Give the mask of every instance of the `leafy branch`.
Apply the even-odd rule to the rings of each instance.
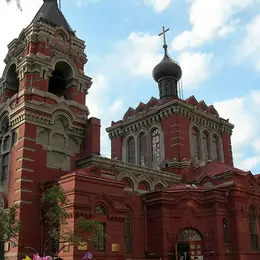
[[[61,187],[57,186],[53,186],[50,188],[46,189],[42,196],[42,220],[44,225],[48,227],[49,231],[49,238],[45,242],[42,249],[43,256],[48,249],[48,242],[52,241],[51,242],[55,245],[57,245],[57,249],[54,255],[58,255],[62,251],[66,245],[64,244],[75,245],[79,245],[82,241],[83,237],[78,234],[89,234],[88,242],[95,245],[99,240],[105,238],[105,234],[100,234],[97,230],[98,222],[94,220],[87,220],[82,217],[79,218],[75,226],[75,229],[72,229],[68,224],[66,220],[68,216],[68,212],[66,211],[66,207],[69,202],[64,192]],[[59,244],[63,244],[61,248],[58,247]]]
[[[42,225],[48,229],[48,235],[41,247],[41,255],[45,256],[47,252],[50,256],[58,256],[61,251],[68,245],[78,245],[85,240],[85,234],[89,234],[87,241],[91,244],[96,245],[100,240],[104,241],[106,235],[97,231],[98,222],[94,220],[87,220],[82,217],[78,218],[75,228],[71,228],[66,221],[68,214],[66,207],[68,204],[68,200],[62,188],[58,186],[53,186],[43,191],[41,201],[41,215]],[[22,229],[26,229],[27,228],[21,224],[23,223],[17,219],[17,210],[20,208],[16,205],[12,205],[9,209],[0,211],[0,242],[9,241],[14,246],[20,247],[37,253],[35,249],[30,247],[26,247],[18,242],[23,238],[19,234]],[[50,244],[55,245],[55,250],[50,250]]]

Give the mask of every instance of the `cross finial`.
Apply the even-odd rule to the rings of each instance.
[[[166,38],[166,31],[167,33],[170,29],[169,28],[165,30],[165,28],[163,25],[162,29],[163,31],[157,36],[162,36],[163,34],[163,41],[164,43],[163,48],[166,49],[167,49],[168,45],[167,47]]]

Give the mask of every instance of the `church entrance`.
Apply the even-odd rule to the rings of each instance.
[[[182,255],[184,258],[184,260],[188,260],[193,259],[197,256],[198,260],[203,260],[203,241],[201,236],[196,230],[192,229],[184,229],[179,233],[175,249],[176,251],[176,260],[179,260]]]

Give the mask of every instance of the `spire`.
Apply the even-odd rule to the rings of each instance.
[[[69,24],[62,13],[58,6],[57,0],[43,0],[44,3],[43,4],[37,13],[32,21],[32,23],[36,23],[41,20],[54,26],[59,26],[63,27],[69,31],[69,32],[73,33],[73,31]]]

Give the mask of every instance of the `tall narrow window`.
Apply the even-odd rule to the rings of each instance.
[[[2,159],[1,172],[0,179],[0,183],[2,184],[6,181],[7,181],[8,174],[9,162],[9,153],[8,153],[4,155],[3,154]]]
[[[151,134],[152,140],[151,138],[152,142],[152,161],[158,163],[160,160],[160,134],[158,129],[154,129],[152,132],[152,136]]]
[[[0,185],[2,185],[6,184],[8,179],[9,163],[10,154],[12,147],[11,139],[9,131],[10,130],[9,126],[9,122],[7,118],[6,118],[1,122],[0,123],[0,136],[1,134],[0,141]]]
[[[144,133],[143,132],[140,136],[139,141],[139,162],[141,166],[143,166],[147,165],[147,135]]]
[[[126,207],[129,209],[127,217],[125,220],[124,228],[124,232],[125,248],[125,253],[128,254],[132,253],[132,216],[131,211],[129,207]]]
[[[209,137],[208,133],[204,131],[202,137],[202,141],[203,155],[203,159],[206,163],[210,158],[209,151]]]
[[[96,231],[96,242],[95,246],[97,251],[105,251],[106,245],[106,223],[100,222],[98,224],[97,222]]]
[[[199,132],[197,128],[193,127],[192,129],[191,136],[191,157],[195,160],[200,160],[200,145],[199,140],[200,142],[199,136]]]
[[[213,161],[217,161],[220,160],[219,142],[219,138],[215,135],[213,135],[212,140],[212,159]]]
[[[251,247],[253,251],[259,250],[258,236],[257,225],[257,220],[256,211],[254,207],[252,206],[250,206],[249,211],[249,223],[250,231]]]
[[[102,220],[102,221],[99,221],[96,226],[95,239],[96,239],[95,243],[95,247],[97,251],[105,251],[106,247],[106,223],[102,222],[103,221],[105,221],[106,213],[107,215],[106,208],[102,205],[97,205],[95,211],[96,215],[100,217],[98,218]]]
[[[224,244],[228,244],[229,243],[229,239],[228,226],[227,220],[225,217],[222,221],[223,238],[223,240]]]
[[[135,141],[133,137],[131,137],[128,141],[127,145],[128,145],[127,149],[128,155],[128,163],[136,164],[135,163]]]

